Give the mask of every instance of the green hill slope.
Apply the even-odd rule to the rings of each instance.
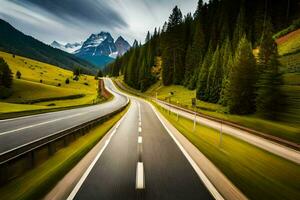
[[[94,103],[97,95],[96,91],[97,83],[93,76],[81,75],[78,81],[73,81],[73,72],[60,68],[56,66],[19,56],[14,56],[8,53],[0,52],[0,56],[7,62],[14,75],[13,86],[13,95],[7,99],[0,101],[0,113],[5,113],[45,109],[59,108],[71,106],[75,106]],[[20,79],[16,79],[15,75],[17,71],[20,71],[22,75]],[[66,79],[70,80],[69,84],[64,83]]]
[[[83,60],[65,52],[51,47],[37,40],[32,37],[26,35],[16,29],[8,23],[0,19],[0,51],[3,51],[23,56],[43,62],[49,63],[66,69],[73,69],[77,67],[83,69],[87,73],[92,73],[96,71],[93,66],[93,65]]]

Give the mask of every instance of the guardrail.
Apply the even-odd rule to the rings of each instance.
[[[10,150],[0,154],[0,186],[15,178],[39,164],[55,153],[58,150],[68,145],[72,141],[88,132],[92,128],[106,121],[113,116],[118,113],[122,111],[126,108],[130,101],[127,98],[127,102],[123,106],[116,110],[106,115],[73,127],[54,133],[50,135],[31,142]]]
[[[281,138],[274,136],[258,131],[242,126],[232,122],[227,121],[217,118],[207,115],[196,112],[196,115],[200,117],[214,121],[220,123],[231,126],[231,127],[245,131],[263,138],[294,149],[296,150],[300,150],[300,144],[299,144],[285,140]],[[132,91],[130,91],[120,83],[117,81],[115,81],[116,85],[120,88],[130,93],[140,97],[149,98],[154,101],[158,102],[176,109],[192,114],[195,114],[195,112],[191,110],[183,108],[167,102],[145,95],[138,94]]]

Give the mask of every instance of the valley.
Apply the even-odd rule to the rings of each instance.
[[[90,105],[97,102],[97,93],[98,81],[94,79],[94,76],[84,75],[80,76],[78,81],[73,80],[73,72],[48,64],[4,52],[0,52],[0,56],[6,61],[13,73],[14,77],[12,90],[14,94],[7,99],[0,101],[0,115],[4,116],[10,113],[17,112],[38,110],[53,109],[86,105]],[[15,75],[17,71],[21,71],[21,79],[17,79]],[[66,84],[66,79],[70,80],[70,84]]]

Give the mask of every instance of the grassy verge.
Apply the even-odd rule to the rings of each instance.
[[[1,199],[11,200],[20,199],[29,199],[27,200],[36,199],[41,199],[55,184],[85,156],[100,140],[107,132],[126,112],[128,108],[123,111],[89,132],[89,133],[81,137],[77,140],[65,148],[60,150],[49,159],[39,166],[30,171],[22,176],[12,181],[6,185],[0,188],[0,193]]]
[[[220,105],[216,104],[209,103],[197,100],[197,112],[220,119],[232,122],[240,125],[246,127],[271,135],[273,135],[286,140],[298,143],[300,143],[300,128],[299,123],[289,123],[281,121],[272,121],[263,119],[255,115],[244,116],[225,114],[225,108]],[[182,86],[175,85],[167,86],[162,86],[160,81],[154,85],[145,93],[141,93],[138,91],[131,88],[124,83],[120,77],[116,81],[120,82],[130,93],[141,95],[146,98],[147,97],[154,97],[157,95],[158,99],[163,100],[169,96],[170,92],[173,92],[174,94],[171,99],[171,103],[187,109],[193,109],[192,107],[191,98],[195,97],[195,91],[188,90]],[[285,114],[286,120],[293,118],[294,120],[300,118],[295,112],[299,111],[294,108],[289,110]],[[289,98],[289,102],[296,102],[298,98],[293,98],[288,96]],[[293,92],[293,97],[298,97],[298,93]]]
[[[192,133],[193,121],[181,117],[178,122],[175,114],[168,115],[168,112],[156,105],[159,111],[189,140],[205,155],[243,192],[249,199],[270,199],[274,200],[291,199],[291,200],[298,199],[300,195],[300,187],[299,183],[300,179],[300,166],[267,152],[247,143],[225,134],[223,134],[222,142],[220,145],[220,133],[217,131],[208,127],[197,125],[195,132]]]

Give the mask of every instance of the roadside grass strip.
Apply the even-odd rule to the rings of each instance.
[[[65,174],[70,170],[91,150],[112,127],[120,120],[123,115],[127,112],[128,106],[127,108],[114,116],[107,121],[98,126],[83,136],[79,138],[67,146],[68,147],[63,148],[57,152],[45,162],[28,172],[22,176],[12,181],[0,188],[0,195],[1,199],[9,200],[22,199],[27,200],[37,199],[41,199],[58,181],[62,179]]]
[[[158,109],[169,121],[209,159],[213,162],[215,166],[219,168],[248,198],[253,199],[291,200],[299,199],[300,193],[300,166],[296,164],[267,152],[247,143],[223,133],[220,141],[220,130],[216,130],[205,126],[197,124],[195,131],[193,133],[193,121],[185,118],[180,117],[178,121],[176,113],[168,114],[168,111],[160,107],[154,103],[154,104]]]
[[[251,115],[243,116],[227,114],[224,113],[226,108],[221,106],[221,105],[209,103],[203,101],[197,100],[197,112],[203,114],[217,118],[223,120],[235,123],[242,126],[271,135],[296,143],[300,143],[300,128],[299,123],[294,122],[298,120],[299,112],[299,92],[295,88],[300,86],[294,86],[292,91],[287,91],[286,85],[283,89],[284,89],[287,96],[288,104],[290,105],[287,112],[283,114],[286,120],[282,121],[274,121],[263,119],[256,115]],[[189,90],[180,85],[162,86],[160,81],[155,84],[144,93],[141,93],[140,91],[130,88],[120,77],[114,81],[117,82],[125,88],[127,92],[137,95],[141,95],[143,98],[148,99],[148,97],[156,97],[160,100],[166,100],[167,97],[169,97],[171,92],[175,93],[174,94],[171,99],[170,103],[187,109],[194,110],[192,106],[191,99],[195,97],[195,90]],[[120,86],[119,89],[124,90]]]

